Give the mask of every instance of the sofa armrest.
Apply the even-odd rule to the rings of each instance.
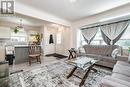
[[[116,60],[117,58],[117,61],[128,61],[128,57],[126,56],[117,56]]]

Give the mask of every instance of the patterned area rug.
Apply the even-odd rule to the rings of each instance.
[[[58,62],[48,65],[43,66],[36,69],[31,70],[18,73],[17,73],[10,75],[10,87],[78,87],[81,80],[78,78],[73,76],[68,79],[66,79],[66,77],[70,72],[72,69],[74,67],[63,62]],[[112,72],[104,68],[99,67],[95,67],[98,71],[96,73],[92,72],[90,72],[89,76],[87,78],[85,83],[83,87],[98,87],[99,84],[101,80],[104,76],[112,74],[110,73]],[[79,69],[74,73],[77,74],[80,76],[83,76],[84,73],[85,72]]]

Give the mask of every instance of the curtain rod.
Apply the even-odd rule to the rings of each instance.
[[[115,22],[114,22],[103,24],[99,25],[101,24],[94,26],[90,27],[82,28],[79,30],[83,30],[96,27],[107,25],[113,24],[121,22],[130,21],[130,19],[126,19],[128,20],[123,20]]]

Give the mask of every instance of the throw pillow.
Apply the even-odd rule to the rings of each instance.
[[[113,57],[115,61],[116,59],[116,58],[119,53],[119,48],[118,50],[117,48],[113,50],[111,55],[112,57],[112,59]]]
[[[79,53],[85,53],[85,49],[83,47],[79,47]]]

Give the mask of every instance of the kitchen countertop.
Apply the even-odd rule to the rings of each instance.
[[[28,47],[28,45],[14,45],[14,47]]]
[[[14,47],[28,47],[30,45],[14,45]],[[40,46],[42,45],[38,45],[36,46]]]

